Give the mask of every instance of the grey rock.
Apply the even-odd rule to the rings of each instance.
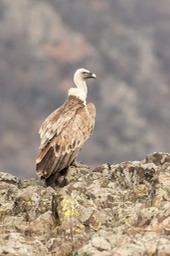
[[[12,184],[19,184],[21,180],[17,177],[11,174],[4,172],[0,172],[0,181],[4,181]]]
[[[170,154],[157,152],[147,156],[143,161],[129,161],[118,164],[104,164],[92,170],[87,166],[81,163],[75,162],[65,173],[61,174],[56,184],[47,187],[36,179],[26,180],[20,180],[5,173],[1,176],[0,187],[0,255],[35,255],[39,256],[46,255],[65,256],[69,255],[86,256],[117,256],[156,255],[168,255],[170,248],[170,188],[170,181],[169,164]]]
[[[103,237],[98,236],[94,236],[91,241],[93,247],[97,248],[99,251],[105,251],[103,250],[109,251],[111,250],[111,246],[107,240]]]

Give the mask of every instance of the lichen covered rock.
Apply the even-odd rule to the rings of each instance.
[[[59,256],[70,255],[86,256],[101,255],[105,256],[142,255],[168,255],[170,248],[170,154],[157,152],[149,155],[142,161],[129,161],[113,165],[105,164],[92,170],[88,167],[80,163],[76,162],[68,168],[67,172],[62,174],[59,178],[56,184],[47,187],[35,179],[22,181],[11,175],[1,172],[0,175],[0,219],[1,223],[0,236],[0,255],[37,255],[55,255]]]

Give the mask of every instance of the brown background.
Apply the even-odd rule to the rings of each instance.
[[[72,77],[75,70],[80,67],[84,67],[96,73],[97,81],[89,81],[89,90],[88,101],[93,101],[97,109],[97,115],[95,133],[83,149],[78,159],[93,167],[105,162],[112,163],[129,160],[140,160],[153,151],[170,151],[170,52],[170,1],[166,0],[104,0],[88,0],[84,1],[74,0],[50,0],[46,1],[26,0],[0,0],[0,7],[0,154],[0,170],[10,172],[23,178],[34,176],[34,164],[38,151],[39,142],[38,129],[45,117],[53,110],[61,105],[66,98],[67,91],[72,84]]]

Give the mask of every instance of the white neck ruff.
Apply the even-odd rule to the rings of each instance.
[[[75,96],[79,98],[81,100],[82,100],[85,105],[86,105],[86,100],[87,94],[84,92],[85,91],[79,88],[70,88],[68,91],[68,96]]]
[[[83,80],[77,80],[79,81],[75,81],[75,86],[76,84],[77,88],[70,88],[68,91],[68,96],[72,96],[70,95],[78,97],[81,101],[82,100],[85,105],[86,105],[87,91],[88,93],[86,82]]]

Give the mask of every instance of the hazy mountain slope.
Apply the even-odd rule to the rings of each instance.
[[[29,171],[34,169],[34,162],[38,151],[39,141],[38,130],[41,123],[48,114],[65,100],[67,90],[72,84],[72,74],[78,67],[87,67],[97,74],[98,79],[95,83],[90,84],[88,100],[95,102],[97,109],[97,116],[95,133],[80,154],[79,159],[88,164],[94,165],[106,162],[113,162],[137,159],[141,159],[148,153],[154,151],[170,151],[170,138],[169,134],[170,124],[170,117],[169,113],[170,105],[170,74],[169,70],[170,58],[170,29],[169,25],[170,17],[170,3],[165,0],[161,1],[155,0],[106,1],[98,0],[82,2],[77,0],[69,1],[58,1],[52,0],[46,1],[20,0],[16,1],[2,0],[0,4],[0,134],[1,141],[0,154],[0,166],[2,170],[11,170],[23,177],[29,177],[34,174]]]

